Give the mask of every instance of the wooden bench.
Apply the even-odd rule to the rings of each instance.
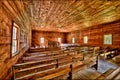
[[[40,57],[42,56],[37,56],[27,57],[23,57],[22,61],[25,62],[37,61],[49,59],[55,59],[59,57],[64,57],[68,55],[65,54],[59,54],[61,55],[56,55],[48,56],[50,55],[46,56],[44,56]]]
[[[72,79],[72,74],[77,71],[78,71],[78,67],[79,69],[83,64],[80,62],[76,62],[68,66],[64,66],[66,67],[64,69],[60,68],[62,69],[59,68],[59,72],[57,69],[57,71],[53,71],[56,73],[51,73],[51,71],[49,75],[49,73],[46,75],[40,78],[35,79],[38,80],[44,80],[53,79],[62,75],[64,75],[69,74],[69,75],[68,79]]]
[[[31,74],[37,72],[43,71],[55,68],[58,68],[67,65],[65,64],[70,64],[74,61],[72,60],[74,56],[75,58],[82,55],[78,54],[73,54],[71,55],[67,55],[63,57],[64,56],[60,57],[59,57],[55,59],[50,59],[41,61],[29,62],[20,64],[16,64],[14,67],[14,70],[15,78],[18,77],[25,76],[23,75]]]
[[[35,61],[28,62],[24,63],[16,64],[15,63],[14,68],[19,70],[22,69],[32,67],[34,66],[47,64],[55,63],[57,61],[54,59],[46,59],[48,60]]]
[[[109,80],[107,79],[111,80],[110,79],[112,80],[116,77],[114,76],[118,76],[116,75],[120,73],[120,67],[116,69],[112,72],[112,73],[105,78],[105,80]]]
[[[59,50],[57,51],[51,51],[41,52],[31,53],[27,53],[25,57],[25,58],[29,57],[27,58],[31,57],[29,58],[36,57],[42,57],[47,56],[51,56],[55,55],[53,56],[63,54],[65,52],[63,50]],[[24,58],[24,57],[23,56],[23,58]]]
[[[22,76],[18,76],[14,79],[19,80],[33,79],[35,80],[36,79],[45,79],[43,80],[48,79],[50,79],[58,76],[63,75],[67,73],[69,73],[70,69],[68,64],[67,66],[64,66],[59,68],[51,69],[43,71],[41,71],[30,74]]]
[[[46,80],[55,78],[60,76],[63,75],[69,74],[70,71],[70,69],[71,71],[70,66],[63,66],[65,67],[58,68],[54,70],[44,73],[46,75],[42,76],[38,76],[41,77],[36,79],[37,80]]]
[[[71,55],[65,55],[59,56],[55,56],[52,58],[47,58],[37,59],[37,61],[34,61],[34,57],[33,60],[31,57],[32,60],[29,62],[22,63],[20,64],[16,64],[15,67],[20,67],[22,69],[23,68],[27,68],[27,66],[30,67],[31,66],[35,66],[39,64],[39,65],[42,64],[51,63],[56,62],[56,59],[59,59],[60,62],[60,59],[66,58],[65,59],[69,57],[73,59],[73,60],[77,58],[81,57],[81,54],[73,54]],[[77,60],[79,60],[78,58]],[[36,59],[36,58],[35,57],[35,59]],[[39,60],[40,60],[40,61],[39,62]]]
[[[29,74],[35,73],[41,71],[43,71],[51,69],[56,68],[56,63],[51,63],[53,64],[47,64],[35,66],[23,69],[19,70],[14,70],[14,71],[15,76],[13,77],[19,77]]]
[[[102,80],[113,72],[114,70],[115,69],[111,68],[104,73],[100,75],[97,79],[97,80],[101,80],[102,78]]]
[[[113,79],[115,80],[119,80],[120,78],[120,73]]]
[[[115,57],[114,56],[113,60],[118,63],[120,62],[120,55],[119,55]]]
[[[61,54],[54,55],[50,55],[40,56],[42,55],[38,56],[40,55],[36,56],[24,57],[22,58],[22,62],[26,62],[35,61],[41,60],[54,58],[54,59],[62,57],[64,57],[64,58],[70,55],[71,55],[72,55],[75,61],[76,58],[76,60],[80,58],[81,56],[81,60],[83,56],[80,55],[82,54],[69,54],[69,55],[67,54],[63,54],[65,53]],[[76,56],[76,57],[75,58],[75,56]]]
[[[72,65],[72,73],[76,72],[82,69],[80,68],[84,65],[83,62],[79,61],[78,62],[74,62]]]

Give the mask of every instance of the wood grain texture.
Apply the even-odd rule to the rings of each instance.
[[[100,24],[102,25],[95,26],[81,30],[76,31],[72,32],[67,35],[67,42],[69,43],[73,42],[71,41],[73,36],[74,37],[75,37],[76,44],[77,43],[83,45],[98,46],[103,46],[116,47],[120,48],[120,20],[117,21],[105,24]],[[106,35],[107,34],[112,34],[112,45],[105,45],[103,41],[104,41],[104,35]],[[88,44],[84,44],[83,40],[84,36],[88,36]]]
[[[56,41],[57,42],[59,37],[60,39],[61,37],[61,43],[64,43],[65,41],[65,34],[64,33],[54,32],[46,32],[42,31],[44,32],[38,31],[32,31],[32,46],[46,46],[47,47],[48,45],[48,41]],[[44,43],[40,43],[40,38],[43,37],[44,37]]]
[[[25,24],[22,22],[20,21],[22,20],[24,21],[19,14],[19,11],[11,1],[9,2],[5,0],[0,0],[0,79],[3,80],[10,79],[12,75],[12,67],[23,54],[28,48],[29,46],[29,41],[26,39],[30,39],[27,37],[30,37],[30,34],[28,34],[29,32],[29,28],[27,28]],[[19,50],[17,55],[13,57],[11,57],[11,38],[12,32],[11,34],[12,30],[12,21],[13,21],[17,24],[18,24],[20,28],[20,32],[22,33],[20,36],[20,41]],[[27,48],[23,48],[23,44],[28,44],[25,47]],[[26,21],[27,26],[28,26],[28,22]],[[26,36],[26,38],[21,38],[25,36]],[[27,40],[24,40],[25,39]]]
[[[13,14],[16,19],[18,15],[21,20],[21,21],[23,24],[24,25],[30,21],[32,25],[32,29],[34,30],[43,31],[48,31],[65,32],[70,32],[76,30],[82,29],[88,27],[105,23],[108,23],[120,19],[120,0],[21,0],[23,1],[17,0],[4,0],[4,4],[6,4],[8,8],[9,6],[8,4],[12,5],[12,8],[9,9],[13,12],[14,12]]]

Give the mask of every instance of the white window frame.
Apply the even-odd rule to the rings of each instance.
[[[60,44],[61,42],[61,38],[59,36],[58,41]]]
[[[11,48],[12,51],[11,52],[13,57],[16,53],[17,55],[17,53],[19,49],[19,26],[17,24],[13,23],[12,34],[12,50]]]
[[[111,45],[112,45],[112,34],[108,34],[104,35],[104,44]]]
[[[88,36],[84,36],[84,44],[87,44],[88,42]]]
[[[72,43],[75,43],[75,38],[73,36],[72,41]]]
[[[44,37],[41,37],[40,39],[40,43],[44,43]]]

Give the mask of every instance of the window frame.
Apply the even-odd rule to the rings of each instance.
[[[12,57],[19,53],[19,45],[21,44],[19,42],[20,42],[20,29],[19,26],[14,21],[12,21],[12,29],[11,29],[11,57]],[[14,35],[15,32],[14,31],[13,29],[16,28],[16,34]],[[15,48],[16,47],[16,50],[13,52],[13,48]],[[16,45],[15,46],[13,46],[14,44],[13,43],[16,42]],[[14,36],[15,36],[15,37]]]
[[[61,42],[61,38],[59,36],[57,40],[60,44]]]
[[[88,44],[88,36],[84,36],[83,39],[84,44]]]
[[[112,37],[113,38],[112,34],[104,34],[103,38],[104,36],[103,40],[103,44],[106,45],[112,45],[113,44],[112,40],[113,41]]]
[[[41,37],[40,39],[40,43],[43,44],[44,44],[45,39],[43,38],[45,37]]]
[[[74,45],[75,41],[75,37],[72,37],[72,42]]]

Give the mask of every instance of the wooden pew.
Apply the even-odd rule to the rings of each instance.
[[[120,74],[119,74],[113,79],[115,80],[119,80],[120,78]]]
[[[60,50],[60,48],[56,48],[58,47],[54,48],[30,48],[28,52],[30,53],[31,52],[40,52],[47,51],[51,51]]]
[[[56,63],[51,63],[53,64],[48,64],[35,66],[23,69],[19,70],[14,70],[14,71],[15,77],[14,75],[15,78],[23,76],[29,74],[35,73],[41,71],[49,70],[50,69],[56,68]]]
[[[22,58],[32,58],[36,57],[34,58],[39,57],[52,56],[59,55],[63,54],[63,50],[59,50],[57,51],[51,51],[43,52],[37,53],[39,52],[33,53],[29,53],[24,57]],[[27,57],[27,55],[28,55],[28,56]]]
[[[39,56],[35,55],[36,56],[23,57],[22,61],[24,62],[28,62],[33,61],[42,60],[51,58],[55,58],[53,59],[60,57],[58,58],[63,57],[67,57],[68,55],[72,55],[72,56],[76,55],[76,57],[74,57],[74,61],[76,58],[76,60],[80,58],[78,56],[82,54],[74,54],[62,53],[63,54],[59,54],[55,55],[57,54],[53,55],[47,55],[43,56],[39,55],[41,56],[37,55]],[[83,56],[82,55],[82,57],[83,57]]]
[[[112,72],[112,73],[105,78],[105,80],[109,80],[107,79],[111,80],[110,79],[112,80],[116,77],[114,76],[118,76],[116,75],[120,73],[120,67],[116,69]]]
[[[26,53],[24,57],[35,56],[39,55],[43,56],[47,55],[40,52],[35,52],[33,53]]]
[[[71,58],[74,59],[78,57],[81,57],[81,54],[71,54],[73,55],[69,55],[59,56],[55,56],[52,58],[45,59],[47,58],[40,60],[42,61],[33,61],[19,64],[16,64],[15,67],[20,67],[22,70],[22,68],[26,68],[28,65],[28,67],[33,66],[35,66],[39,64],[50,63],[55,62],[57,58],[58,60],[59,58],[59,60],[63,58],[65,58],[65,59],[69,57],[73,57]],[[38,58],[38,60],[39,60],[39,59]],[[27,65],[27,66],[26,67],[26,65]]]
[[[29,74],[32,73],[30,74],[37,72],[51,69],[56,68],[63,66],[67,64],[70,64],[74,61],[72,60],[74,56],[75,57],[82,56],[79,54],[73,54],[71,55],[67,55],[63,57],[63,56],[53,59],[50,59],[41,61],[29,62],[20,64],[16,64],[14,67],[14,71],[15,77],[20,77],[28,74],[29,72]]]
[[[80,62],[76,62],[67,66],[64,66],[65,68],[62,67],[61,69],[61,67],[57,69],[60,69],[58,70],[56,69],[53,74],[53,72],[50,72],[50,75],[49,73],[45,75],[42,77],[35,79],[38,80],[44,80],[53,79],[62,75],[65,75],[69,73],[69,75],[68,79],[72,79],[72,74],[77,71],[78,71],[78,67],[79,69],[83,64]],[[57,71],[56,72],[56,70],[57,70]]]
[[[79,71],[83,65],[84,65],[82,61],[76,61],[78,62],[74,62],[72,65],[72,73]]]
[[[37,80],[46,80],[55,78],[60,76],[63,75],[69,74],[70,70],[70,66],[69,65],[67,66],[61,67],[51,71],[44,73],[46,75],[42,76],[38,76],[41,77],[36,79]]]
[[[115,69],[111,68],[104,73],[100,75],[97,79],[98,80],[102,80],[113,72],[114,70]]]
[[[67,55],[65,54],[58,54],[60,55],[56,55],[48,56],[50,55],[46,56],[41,56],[43,57],[39,56],[26,57],[23,58],[22,61],[25,62],[37,61],[49,59],[55,59],[59,57],[65,57]]]
[[[19,70],[22,69],[31,67],[39,65],[50,64],[55,63],[57,61],[54,59],[46,59],[48,60],[37,61],[33,61],[24,63],[16,64],[15,63],[14,68]]]
[[[41,71],[34,73],[23,76],[20,76],[14,79],[19,80],[25,80],[28,79],[26,80],[30,79],[32,80],[39,79],[44,79],[42,80],[53,78],[64,74],[69,73],[70,69],[68,65],[66,66],[54,69],[44,70],[46,71]]]
[[[74,62],[79,61],[83,61],[83,56],[84,58],[83,54],[79,53],[80,54],[74,54],[72,59],[73,61]]]

